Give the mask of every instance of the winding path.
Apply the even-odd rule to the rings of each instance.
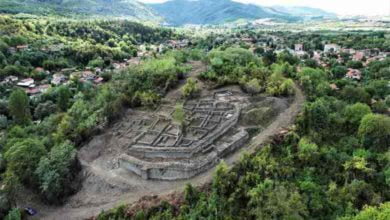
[[[110,209],[119,205],[132,203],[137,201],[144,196],[151,195],[164,195],[172,193],[176,191],[182,191],[187,183],[199,186],[211,181],[214,170],[214,168],[189,180],[171,181],[173,182],[161,181],[142,180],[138,177],[127,172],[123,172],[121,178],[129,176],[126,184],[119,179],[113,179],[113,174],[106,174],[103,176],[105,183],[108,183],[109,187],[116,187],[120,188],[114,192],[104,192],[105,188],[98,189],[98,193],[95,195],[88,189],[84,189],[90,185],[84,186],[80,192],[70,198],[70,201],[61,207],[56,207],[41,205],[37,204],[37,209],[41,212],[37,217],[40,219],[54,219],[58,220],[83,219],[99,214],[101,211]],[[231,166],[237,161],[244,152],[252,153],[272,136],[278,133],[283,129],[293,124],[297,115],[298,115],[305,100],[305,96],[299,88],[295,85],[295,98],[289,107],[283,112],[263,131],[251,139],[249,144],[224,159],[226,163]],[[86,166],[82,168],[85,175],[93,175],[96,170],[92,167]],[[134,179],[134,185],[127,185]],[[175,97],[174,93],[167,95]],[[193,71],[200,71],[194,68]],[[102,178],[101,176],[96,178]]]

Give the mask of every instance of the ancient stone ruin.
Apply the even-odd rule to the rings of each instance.
[[[121,167],[137,174],[145,179],[173,180],[190,178],[213,167],[218,163],[220,159],[244,144],[248,139],[248,134],[242,127],[237,126],[241,111],[248,103],[248,96],[241,94],[237,94],[231,91],[217,91],[210,97],[186,101],[184,104],[186,126],[183,129],[178,123],[173,120],[172,115],[174,111],[174,106],[164,105],[152,113],[141,112],[134,111],[128,119],[116,124],[115,130],[120,132],[115,132],[115,138],[120,146],[124,151],[119,157],[119,163]]]

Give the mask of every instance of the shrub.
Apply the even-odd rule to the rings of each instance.
[[[259,80],[258,80],[254,78],[254,79],[251,80],[245,84],[245,90],[249,93],[253,95],[254,94],[260,93],[262,89],[261,84],[260,86]]]
[[[42,142],[36,138],[26,138],[13,144],[5,153],[4,157],[7,163],[7,172],[9,172],[16,175],[22,182],[27,183],[32,183],[36,181],[33,174],[35,170],[38,165],[40,158],[46,154],[46,150]]]
[[[358,133],[364,147],[371,147],[378,150],[387,150],[390,146],[390,118],[387,116],[376,114],[369,114],[364,116],[360,124]]]
[[[197,81],[192,78],[189,78],[184,86],[183,86],[181,90],[183,97],[188,98],[192,98],[197,96],[198,94],[199,96],[200,89],[197,83]]]
[[[76,154],[76,150],[72,144],[67,142],[54,146],[47,157],[42,157],[36,170],[35,171],[35,175],[37,175],[42,195],[50,202],[53,203],[57,203],[62,200],[65,196],[70,194],[70,193],[75,190],[71,188],[72,184],[72,181],[76,175],[77,161]]]

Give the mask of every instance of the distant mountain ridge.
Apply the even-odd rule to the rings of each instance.
[[[282,12],[280,13],[276,13],[262,7],[251,4],[244,4],[229,0],[171,0],[163,3],[153,4],[147,4],[159,14],[166,19],[167,22],[174,25],[193,24],[216,24],[228,21],[233,21],[239,19],[252,19],[250,20],[265,18],[282,18],[286,19],[290,16]]]
[[[320,9],[305,7],[284,7],[280,6],[270,7],[265,7],[253,4],[246,4],[230,0],[170,0],[163,3],[147,4],[159,14],[166,19],[167,22],[174,25],[193,24],[215,24],[242,19],[253,20],[266,18],[270,18],[288,21],[294,21],[314,17],[333,18],[337,17],[333,14]]]
[[[270,8],[272,8],[277,11],[289,14],[295,16],[302,16],[311,18],[315,17],[330,18],[337,18],[337,15],[334,13],[328,12],[322,9],[308,7],[298,6],[288,6],[290,7],[282,6],[273,6]]]
[[[0,0],[0,13],[23,13],[43,15],[53,15],[91,17],[118,17],[133,18],[139,20],[147,20],[160,22],[164,20],[168,24],[178,26],[188,24],[219,24],[227,22],[233,22],[241,19],[250,21],[267,18],[279,21],[296,21],[315,18],[317,19],[330,18],[336,18],[336,15],[320,9],[305,7],[286,7],[282,6],[266,7],[253,4],[246,4],[230,0],[170,0],[166,2],[153,4],[145,4],[141,3],[136,0]]]
[[[20,13],[41,14],[45,15],[50,14],[68,15],[70,14],[86,16],[102,16],[125,17],[130,17],[138,19],[146,19],[151,20],[158,19],[158,15],[146,5],[135,0],[0,0],[0,12],[9,13]]]

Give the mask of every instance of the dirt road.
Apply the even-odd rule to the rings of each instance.
[[[214,169],[211,169],[205,173],[188,180],[172,181],[158,181],[144,180],[137,176],[121,169],[109,173],[100,170],[93,166],[93,163],[83,163],[83,176],[85,176],[81,190],[76,194],[72,196],[64,206],[58,207],[49,206],[39,203],[38,200],[32,201],[36,208],[39,212],[38,219],[54,219],[58,220],[83,219],[99,214],[101,211],[110,209],[119,205],[132,203],[147,195],[163,195],[172,193],[176,191],[182,191],[187,183],[195,185],[201,185],[211,181]],[[293,123],[301,108],[304,102],[305,98],[301,90],[295,86],[295,98],[289,107],[283,112],[262,132],[253,138],[247,146],[245,146],[225,159],[228,165],[232,166],[235,161],[237,161],[244,152],[253,152],[269,138],[284,128],[289,126]],[[87,146],[80,150],[79,154],[83,155],[98,154],[105,150],[104,144],[100,144],[100,149],[90,143],[91,147]],[[174,99],[177,95],[174,91],[166,95]],[[202,65],[197,68],[193,68],[193,71],[201,71]],[[200,72],[191,72],[190,77],[195,76],[191,74],[197,74]],[[103,134],[101,140],[105,140]],[[194,64],[199,66],[199,63]]]

